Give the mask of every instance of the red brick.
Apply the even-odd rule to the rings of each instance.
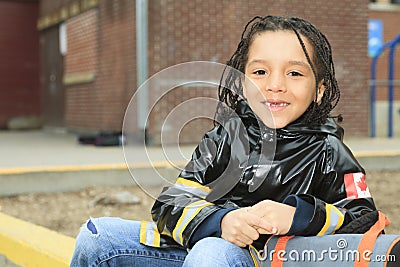
[[[163,1],[149,1],[149,72],[150,76],[166,68],[182,62],[201,60],[207,61],[212,60],[222,63],[227,61],[237,46],[243,26],[253,15],[281,15],[300,16],[312,22],[326,34],[332,45],[338,81],[342,92],[341,101],[333,114],[342,113],[345,119],[343,123],[347,136],[368,136],[369,93],[368,88],[369,70],[367,52],[368,1],[362,0],[317,1],[313,0],[296,1],[256,0],[251,1],[171,0]],[[66,21],[71,28],[68,54],[66,58],[66,73],[94,71],[96,75],[94,83],[71,86],[67,87],[66,126],[73,129],[108,130],[121,130],[125,109],[131,97],[136,92],[135,1],[125,0],[99,0],[99,7]],[[212,92],[199,88],[184,89],[178,88],[169,93],[155,106],[150,115],[149,132],[157,142],[160,135],[160,128],[172,108],[188,99],[201,96],[215,97],[216,91]],[[186,123],[179,137],[182,142],[197,142],[202,133],[213,125],[206,118]],[[40,9],[41,15],[50,14],[71,1],[63,0],[43,0]],[[177,121],[177,127],[182,127]]]

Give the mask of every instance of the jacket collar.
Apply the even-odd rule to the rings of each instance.
[[[240,100],[237,105],[236,112],[248,129],[255,134],[271,133],[271,131],[276,131],[278,136],[286,137],[301,134],[311,134],[322,133],[332,135],[336,137],[341,140],[343,139],[344,131],[342,127],[336,124],[336,123],[332,118],[328,118],[324,124],[320,125],[307,125],[303,122],[301,118],[291,123],[284,128],[276,129],[272,129],[266,126],[255,114],[251,109],[246,100]]]

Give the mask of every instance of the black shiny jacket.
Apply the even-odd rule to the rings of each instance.
[[[310,127],[297,120],[283,129],[271,130],[259,121],[243,99],[237,106],[237,115],[207,132],[193,154],[192,159],[182,172],[174,185],[163,189],[152,209],[152,216],[155,224],[142,227],[142,243],[158,246],[177,246],[190,247],[190,239],[198,226],[212,213],[225,208],[250,206],[260,201],[268,199],[280,202],[293,193],[314,206],[314,215],[307,228],[297,235],[318,235],[331,234],[363,215],[376,209],[371,197],[348,197],[344,180],[345,174],[366,173],[342,141],[343,129],[330,119],[323,125]],[[261,248],[264,238],[260,238],[254,245]]]

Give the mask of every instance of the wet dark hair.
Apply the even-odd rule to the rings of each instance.
[[[228,109],[235,110],[238,102],[243,95],[243,90],[240,77],[245,71],[245,66],[247,62],[249,49],[252,42],[257,35],[266,31],[291,31],[295,33],[303,50],[307,60],[310,65],[315,78],[316,93],[318,94],[318,84],[322,80],[325,87],[325,91],[319,104],[314,100],[308,108],[301,118],[309,125],[322,124],[325,122],[333,108],[337,105],[340,97],[340,91],[335,76],[335,72],[332,57],[332,52],[330,44],[325,35],[311,23],[303,19],[295,17],[269,16],[262,17],[256,16],[247,23],[242,33],[241,39],[236,50],[227,63],[230,68],[226,69],[227,73],[223,74],[224,84],[222,78],[219,85],[218,92],[220,103],[218,106],[216,117],[226,113]],[[311,58],[306,49],[303,37],[305,37],[313,49]]]

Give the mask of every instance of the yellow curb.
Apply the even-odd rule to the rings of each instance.
[[[10,175],[30,173],[47,172],[65,172],[88,171],[118,170],[123,170],[128,169],[127,164],[123,163],[118,164],[109,164],[87,165],[54,166],[46,166],[24,167],[12,168],[0,169],[0,175]],[[142,162],[130,164],[129,167],[131,169],[156,168],[169,168],[177,166],[184,166],[188,163],[185,161],[178,161],[174,162],[164,161],[160,161],[156,162]],[[389,151],[359,151],[353,153],[356,158],[361,157],[385,157],[400,156],[400,150],[393,150]]]
[[[75,239],[58,233],[37,225],[0,213],[0,253],[6,257],[16,265],[28,267],[39,266],[65,267],[69,265],[73,252],[75,243]]]
[[[0,169],[0,175],[4,175],[23,174],[27,173],[48,172],[65,172],[88,171],[116,170],[123,170],[128,169],[128,166],[125,164],[101,164],[97,165],[81,165],[59,166],[48,166],[28,167],[10,168],[4,169]],[[167,161],[162,161],[158,162],[147,162],[130,164],[129,168],[134,169],[153,168],[169,168],[175,166],[183,166],[187,164],[187,162],[176,162],[172,163]]]
[[[354,156],[357,158],[358,157],[387,157],[400,156],[400,150],[392,150],[390,151],[362,151],[354,152]]]

